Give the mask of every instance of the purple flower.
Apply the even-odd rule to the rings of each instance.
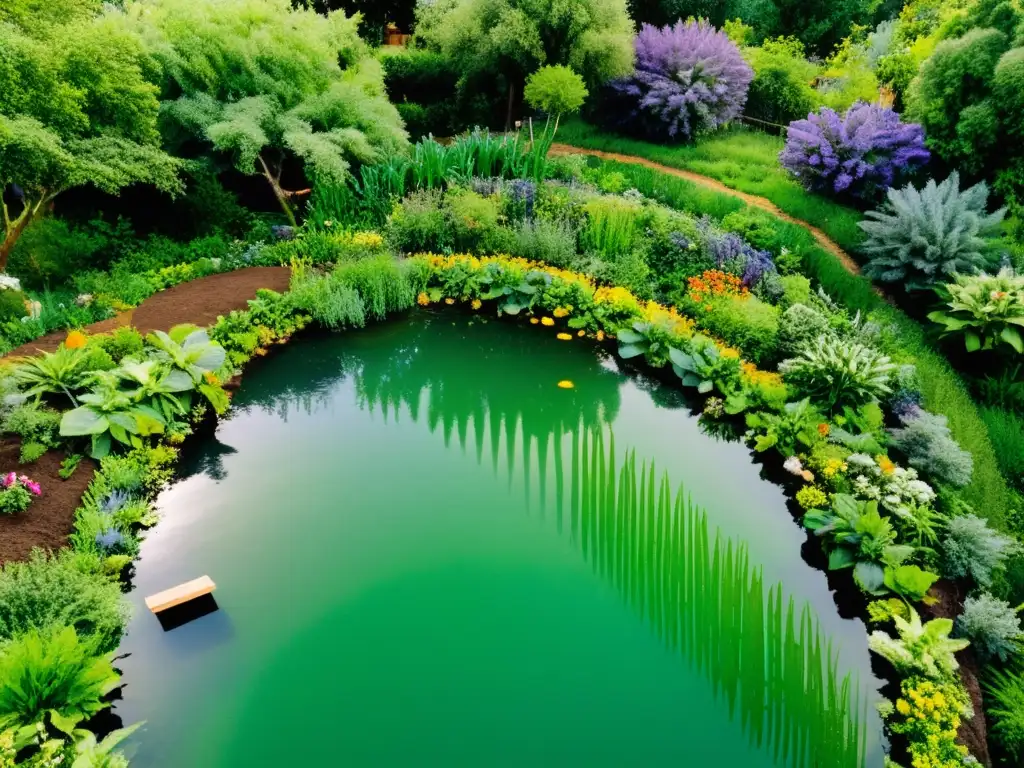
[[[644,24],[636,39],[636,70],[631,77],[613,81],[605,89],[606,106],[601,113],[612,127],[657,138],[690,139],[699,133],[711,131],[740,116],[754,73],[729,37],[705,21],[685,23],[679,20],[675,25],[659,28]]]
[[[709,217],[705,216],[697,224],[699,230],[704,237],[707,249],[719,269],[741,277],[744,285],[749,288],[753,288],[767,272],[775,271],[775,266],[770,252],[756,249],[735,233],[717,231]]]
[[[830,108],[823,108],[806,119],[794,121],[789,126],[785,148],[780,154],[780,161],[808,190],[869,201],[878,198],[904,176],[929,160],[930,154],[925,146],[923,129],[919,124],[904,124],[893,110],[874,104],[859,102],[850,108],[843,118]]]

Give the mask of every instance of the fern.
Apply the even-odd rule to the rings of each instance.
[[[954,172],[940,185],[931,179],[921,191],[911,185],[887,192],[887,203],[882,209],[868,212],[859,226],[870,236],[861,248],[870,258],[864,274],[885,282],[901,282],[909,290],[923,290],[951,280],[958,274],[976,274],[994,266],[995,260],[992,244],[1004,215],[1003,208],[989,215],[986,210],[988,189],[984,181],[961,192],[958,173]]]

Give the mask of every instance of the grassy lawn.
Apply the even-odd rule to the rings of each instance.
[[[863,234],[856,224],[862,219],[859,211],[804,191],[779,164],[778,156],[783,147],[783,138],[740,126],[716,134],[694,144],[662,145],[606,133],[579,119],[573,119],[559,128],[557,141],[580,147],[641,157],[667,166],[683,169],[707,176],[739,191],[767,198],[786,213],[819,228],[852,256],[863,239]]]

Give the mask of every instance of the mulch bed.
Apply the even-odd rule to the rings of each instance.
[[[144,334],[154,330],[168,330],[176,325],[190,323],[205,327],[213,324],[218,317],[237,309],[246,309],[248,300],[254,298],[258,289],[267,288],[283,293],[289,288],[290,269],[286,267],[253,267],[234,271],[216,274],[174,286],[153,295],[136,308],[113,318],[92,324],[84,329],[87,333],[109,332],[121,326],[132,325]],[[9,352],[7,356],[23,356],[55,351],[67,336],[67,331],[55,331]]]
[[[17,472],[41,483],[42,493],[24,514],[0,517],[0,563],[26,559],[34,547],[56,550],[65,545],[73,526],[74,513],[97,465],[88,459],[82,461],[72,478],[66,481],[59,479],[58,470],[64,457],[63,452],[49,452],[34,463],[19,465],[20,437],[0,440],[0,473]],[[183,323],[211,326],[218,317],[237,309],[245,309],[260,287],[283,292],[289,288],[290,270],[285,267],[255,267],[210,276],[174,286],[152,296],[132,311],[87,327],[87,333],[99,333],[132,324],[140,331],[166,330]],[[37,354],[41,351],[54,351],[67,336],[66,330],[44,336],[9,353],[12,356]]]
[[[96,464],[85,458],[69,480],[62,480],[57,473],[65,456],[63,452],[48,452],[35,462],[19,465],[20,439],[15,437],[0,441],[0,468],[4,474],[12,471],[23,474],[40,483],[43,494],[34,499],[27,511],[16,515],[0,515],[0,563],[26,559],[35,546],[54,551],[65,545],[68,536],[72,531],[74,512],[78,506],[82,495],[91,481]]]

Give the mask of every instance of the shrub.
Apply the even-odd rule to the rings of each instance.
[[[24,475],[19,479],[14,477],[14,472],[4,478],[4,484],[0,491],[0,515],[15,515],[26,511],[32,503],[33,494],[27,485],[30,481]]]
[[[767,212],[751,206],[747,206],[724,217],[721,222],[721,227],[724,231],[735,233],[754,249],[773,252],[778,252],[785,246],[783,236],[779,226],[779,219]]]
[[[8,562],[0,571],[0,644],[32,630],[44,631],[67,626],[73,628],[81,638],[89,640],[101,652],[113,651],[119,643],[128,619],[128,610],[118,583],[99,574],[99,562],[93,558],[62,550],[54,555],[48,555],[41,550],[35,549],[27,562]]]
[[[568,222],[534,219],[536,220],[521,222],[515,231],[510,250],[511,255],[517,256],[563,268],[568,267],[576,255],[577,233]]]
[[[876,351],[856,342],[843,341],[831,336],[824,335],[794,358],[784,361],[779,368],[788,384],[792,385],[798,393],[829,410],[860,406],[890,392],[889,382],[896,367],[889,358]]]
[[[438,53],[419,49],[405,48],[379,56],[384,72],[384,82],[389,98],[396,106],[406,125],[406,129],[413,138],[430,134],[441,136],[451,135],[461,127],[457,122],[457,86],[459,75],[448,58]]]
[[[15,320],[20,320],[28,315],[26,304],[27,297],[22,291],[11,288],[0,289],[0,323]]]
[[[689,140],[699,134],[712,131],[740,116],[753,72],[729,37],[705,21],[685,23],[680,21],[673,26],[659,28],[644,24],[636,39],[636,71],[631,77],[611,82],[605,90],[606,103],[601,114],[615,127],[657,139]]]
[[[810,85],[817,75],[818,67],[806,59],[803,46],[800,41],[793,38],[780,38],[776,40],[766,40],[759,48],[748,48],[744,52],[754,71],[754,77],[749,88],[744,114],[753,118],[775,124],[784,125],[808,115],[818,104],[818,96]]]
[[[1019,489],[1024,490],[1024,418],[1014,413],[998,408],[983,407],[981,411],[981,416],[987,427],[1001,468],[1009,480]]]
[[[704,218],[698,224],[698,230],[703,235],[705,247],[718,269],[728,272],[741,278],[743,285],[748,288],[755,287],[767,273],[774,272],[775,268],[770,252],[758,250],[747,243],[738,235],[732,232],[723,233],[716,230],[708,219]]]
[[[940,184],[931,179],[920,192],[911,184],[899,190],[889,190],[883,209],[868,212],[859,226],[869,235],[861,250],[870,257],[865,269],[865,275],[887,282],[900,282],[909,290],[922,290],[952,279],[955,274],[974,274],[984,271],[993,264],[992,239],[998,235],[1004,212],[986,213],[988,190],[983,182],[960,192],[958,174],[954,172]]]
[[[963,611],[956,621],[956,629],[958,636],[967,638],[982,661],[989,661],[996,658],[1003,662],[1019,651],[1017,640],[1021,633],[1020,620],[1016,612],[1007,602],[998,599],[987,593],[974,597],[968,597],[965,601]]]
[[[782,275],[779,280],[782,292],[780,299],[780,303],[783,307],[790,308],[799,304],[808,305],[811,297],[811,284],[809,279],[802,274]]]
[[[390,313],[410,308],[415,302],[415,294],[408,275],[409,266],[398,262],[389,255],[383,255],[361,261],[343,264],[338,266],[330,278],[339,285],[351,287],[358,291],[365,307],[366,314],[377,319],[384,319]]]
[[[948,638],[953,629],[953,620],[938,617],[923,624],[918,613],[912,609],[910,619],[906,620],[898,616],[892,617],[899,636],[895,638],[880,630],[869,635],[869,648],[890,661],[899,673],[924,677],[934,680],[950,678],[959,666],[953,653],[968,646],[968,641]]]
[[[589,93],[581,77],[569,67],[562,65],[542,67],[527,78],[523,94],[524,100],[530,105],[556,118],[555,130],[557,130],[557,117],[580,110]]]
[[[595,253],[607,259],[615,259],[617,255],[630,251],[638,231],[642,208],[635,202],[614,196],[602,196],[594,199],[586,204],[585,209],[587,215],[586,224],[580,235],[580,244],[584,250]]]
[[[960,447],[952,437],[947,425],[948,417],[919,410],[900,417],[904,427],[890,430],[891,445],[908,457],[909,464],[928,476],[938,481],[959,487],[969,484],[973,470],[973,460],[971,454]]]
[[[818,311],[804,304],[798,303],[790,307],[781,315],[778,332],[780,353],[786,356],[792,357],[797,355],[812,345],[820,338],[832,334],[828,319]]]
[[[1024,326],[1024,276],[1017,276],[1007,268],[994,275],[957,275],[955,281],[938,290],[945,303],[945,307],[929,314],[927,318],[944,326],[946,335],[963,336],[967,351],[989,350],[1004,342],[1019,354],[1024,354],[1024,337],[1021,330]]]
[[[979,586],[986,588],[991,585],[995,571],[1001,567],[1006,559],[1019,551],[1019,546],[1015,541],[990,529],[985,521],[971,514],[951,518],[947,524],[946,535],[942,543],[942,557],[940,561],[946,576],[954,579],[971,577]]]
[[[440,253],[451,249],[454,244],[454,226],[443,206],[443,198],[441,190],[422,190],[413,193],[395,208],[388,220],[387,229],[388,240],[394,248],[403,253],[432,252]]]
[[[903,123],[894,111],[876,104],[858,103],[849,109],[843,118],[829,108],[823,108],[816,114],[790,124],[785,148],[780,155],[780,162],[810,191],[864,200],[875,199],[890,188],[896,181],[928,160],[929,154],[924,145],[924,133],[919,125]]]
[[[55,627],[45,631],[32,630],[6,644],[0,658],[0,728],[21,727],[47,722],[59,731],[70,734],[77,724],[110,705],[101,699],[116,686],[119,679],[107,656],[95,656],[95,649],[90,643],[82,642],[71,627]]]
[[[311,318],[322,326],[335,330],[352,327],[359,328],[365,325],[365,305],[358,291],[354,288],[328,276],[315,276],[292,285],[290,294],[296,308],[309,314]]]
[[[40,407],[32,404],[24,404],[13,408],[3,419],[3,431],[21,436],[23,443],[41,444],[46,447],[56,447],[59,441],[59,426],[61,417],[60,413],[52,409]]]
[[[456,188],[449,191],[443,203],[451,210],[451,217],[454,227],[454,247],[461,252],[479,252],[492,249],[486,247],[498,228],[498,222],[500,213],[498,201],[493,197],[485,197],[468,189]]]
[[[142,353],[144,344],[142,335],[135,329],[131,327],[122,327],[116,329],[108,334],[100,335],[92,338],[89,342],[106,351],[115,363],[120,363],[123,358],[131,356],[137,356]]]
[[[984,687],[991,734],[1018,762],[1024,747],[1024,675],[1017,671],[991,670]]]
[[[754,296],[726,297],[711,299],[705,311],[697,310],[698,322],[707,330],[740,350],[745,358],[758,364],[773,360],[777,350],[779,330],[779,310]]]

